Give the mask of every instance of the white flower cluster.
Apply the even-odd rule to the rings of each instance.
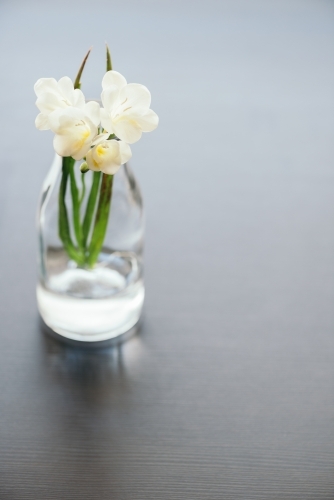
[[[111,70],[106,73],[102,81],[103,90],[101,95],[102,109],[96,101],[85,102],[85,97],[80,89],[74,89],[73,83],[69,77],[63,77],[58,82],[53,78],[42,78],[37,81],[34,87],[37,98],[36,104],[40,112],[35,121],[36,127],[40,130],[51,130],[55,133],[54,142],[55,151],[61,156],[71,156],[78,161],[85,157],[89,169],[103,172],[110,175],[115,173],[121,165],[130,159],[132,155],[129,145],[139,140],[143,132],[153,131],[158,126],[158,116],[150,109],[151,97],[149,90],[145,86],[138,84],[128,84],[125,78],[118,72]],[[112,134],[120,140],[107,138]]]

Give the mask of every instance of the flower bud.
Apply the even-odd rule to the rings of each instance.
[[[80,166],[80,169],[82,173],[86,173],[89,169],[87,162],[83,162]]]

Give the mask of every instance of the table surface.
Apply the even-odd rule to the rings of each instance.
[[[333,143],[334,131],[334,3],[326,0],[216,1],[141,1],[55,2],[3,0],[0,5],[1,76],[0,289],[0,500],[94,500],[279,500],[334,499],[334,234],[333,225],[334,199]],[[34,83],[41,76],[73,76],[85,51],[95,45],[82,85],[87,96],[98,96],[104,71],[104,40],[110,43],[115,67],[131,81],[145,83],[152,92],[152,107],[162,119],[159,128],[134,145],[132,165],[144,193],[147,217],[146,250],[146,300],[142,323],[136,335],[123,345],[95,350],[67,346],[42,333],[35,301],[36,264],[35,212],[40,187],[53,158],[52,133],[35,131]]]

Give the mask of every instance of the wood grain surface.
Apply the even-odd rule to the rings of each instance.
[[[0,500],[334,500],[334,172],[333,168],[334,108],[334,2],[323,0],[217,1],[115,0],[53,2],[2,0],[0,4],[0,148]],[[87,48],[95,45],[82,84],[87,97],[98,97],[104,70],[104,40],[109,41],[115,66],[131,82],[145,83],[152,92],[152,107],[161,118],[160,127],[133,146],[132,166],[143,189],[147,213],[145,311],[137,334],[121,346],[87,350],[63,344],[42,332],[35,301],[36,265],[35,213],[39,191],[53,157],[52,134],[35,130],[34,82],[40,77],[74,75]]]

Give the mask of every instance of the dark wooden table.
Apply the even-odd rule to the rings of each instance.
[[[334,499],[334,187],[333,150],[334,126],[334,3],[326,0],[216,1],[144,1],[54,2],[3,0],[0,5],[1,131],[0,234],[0,500],[294,500]],[[42,333],[35,302],[36,248],[34,217],[40,186],[53,158],[52,134],[36,132],[33,84],[41,76],[74,76],[81,58],[92,43],[95,47],[82,86],[87,96],[98,96],[104,68],[104,39],[110,43],[115,65],[129,80],[146,84],[153,94],[152,108],[161,116],[160,128],[134,145],[132,165],[143,188],[147,211],[146,274],[147,295],[142,323],[137,335],[121,346],[96,350],[67,346]]]

